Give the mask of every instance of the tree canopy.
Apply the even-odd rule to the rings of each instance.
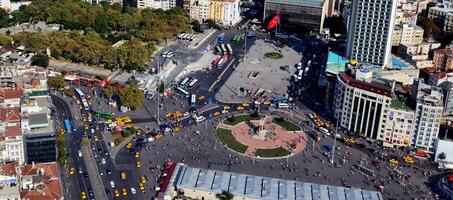
[[[31,62],[32,60],[31,65],[41,66],[42,67],[47,68],[48,64],[49,64],[49,60],[48,56],[42,53],[38,53],[32,57]]]
[[[437,36],[441,31],[439,27],[437,26],[433,20],[425,17],[419,16],[417,19],[417,25],[423,28],[424,32],[424,36],[425,38],[430,37]]]
[[[128,85],[119,92],[119,94],[120,100],[122,105],[131,109],[134,110],[137,108],[139,108],[142,104],[144,100],[144,93],[140,90],[136,84],[131,84],[129,85]]]
[[[64,80],[64,76],[62,75],[56,75],[58,76],[49,77],[47,81],[47,84],[51,87],[58,88],[56,89],[60,88],[64,88],[65,83]]]

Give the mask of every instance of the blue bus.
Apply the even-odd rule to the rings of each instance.
[[[216,48],[217,55],[223,55],[223,54],[222,50],[220,46],[216,46],[215,48]]]
[[[70,134],[71,133],[72,133],[71,123],[70,120],[66,119],[65,118],[64,123],[66,129],[66,133]]]

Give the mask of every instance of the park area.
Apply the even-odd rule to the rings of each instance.
[[[248,157],[265,158],[279,158],[294,155],[302,151],[306,146],[308,139],[306,134],[295,124],[282,118],[274,118],[273,116],[254,114],[241,115],[233,116],[221,122],[216,129],[217,137],[221,142],[223,144],[231,150]]]

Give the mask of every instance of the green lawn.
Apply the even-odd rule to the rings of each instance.
[[[221,142],[231,149],[240,153],[245,153],[248,147],[248,146],[245,145],[237,141],[232,134],[230,130],[226,129],[219,128],[216,130],[217,134],[217,135]]]
[[[229,125],[235,125],[241,122],[251,120],[257,120],[261,119],[262,115],[255,116],[253,117],[249,114],[245,114],[247,115],[237,115],[232,118],[232,120],[229,118],[223,121],[224,124]]]
[[[290,131],[297,131],[301,130],[299,126],[298,126],[293,123],[286,120],[281,121],[277,118],[273,118],[272,121],[274,123],[279,125],[285,129],[285,130]]]
[[[282,147],[277,147],[279,148],[267,149],[257,149],[255,153],[255,156],[264,157],[281,157],[286,156],[291,154],[291,152]]]

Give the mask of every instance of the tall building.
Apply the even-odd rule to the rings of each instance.
[[[352,10],[349,22],[348,34],[347,53],[348,58],[357,60],[360,62],[386,67],[390,64],[391,52],[392,33],[394,25],[394,19],[396,7],[396,0],[357,0],[352,2]]]
[[[167,10],[171,9],[176,7],[176,0],[137,0],[137,8],[143,9],[146,8],[160,9]]]
[[[443,94],[442,90],[438,87],[425,84],[421,79],[416,79],[412,87],[412,98],[416,105],[415,114],[416,114],[414,127],[413,132],[412,144],[416,147],[424,150],[430,153],[434,153],[434,143],[438,136],[440,124],[440,120],[444,109],[443,104]]]
[[[209,0],[190,0],[189,4],[188,6],[190,19],[194,20],[203,21],[209,18]]]

